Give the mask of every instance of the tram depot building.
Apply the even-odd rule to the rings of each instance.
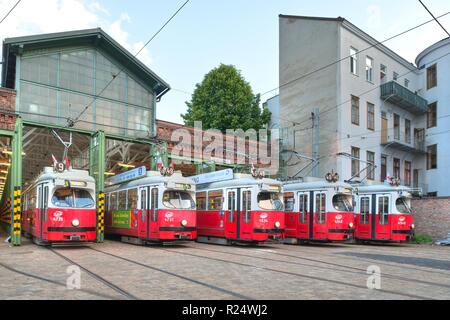
[[[424,98],[400,86],[392,72],[411,72],[413,76],[402,79],[404,86],[419,90],[424,73],[384,47],[365,59],[361,55],[351,61],[352,76],[377,81],[376,65],[390,68],[384,72],[386,93],[379,97],[378,90],[369,102],[355,96],[346,112],[339,113],[333,127],[324,124],[325,116],[315,123],[319,141],[338,138],[324,147],[310,136],[296,139],[295,128],[286,123],[274,123],[284,130],[280,144],[284,151],[307,154],[333,154],[337,156],[322,160],[314,169],[310,183],[292,183],[287,194],[282,192],[287,184],[265,176],[263,168],[253,168],[244,174],[231,171],[232,165],[213,159],[199,163],[180,157],[183,163],[174,169],[184,174],[170,172],[169,153],[175,146],[171,133],[177,129],[195,130],[156,119],[156,105],[170,90],[170,85],[132,55],[101,29],[86,30],[4,39],[0,97],[0,223],[7,228],[10,243],[14,250],[24,250],[22,232],[33,232],[22,225],[22,213],[31,226],[30,211],[42,209],[27,195],[36,191],[32,181],[38,176],[70,191],[75,196],[76,185],[67,180],[56,178],[58,173],[78,177],[94,198],[87,205],[96,227],[90,227],[90,237],[100,244],[89,252],[98,256],[98,263],[120,286],[101,279],[119,298],[136,299],[140,293],[155,298],[146,281],[160,287],[156,298],[179,299],[178,285],[188,298],[205,299],[296,299],[301,286],[305,298],[335,298],[336,291],[346,298],[429,298],[441,293],[448,296],[448,283],[441,283],[437,273],[412,286],[426,286],[420,293],[404,292],[404,277],[385,284],[389,290],[374,293],[367,290],[364,261],[400,269],[404,263],[396,248],[387,246],[384,252],[401,265],[387,264],[377,247],[373,253],[365,240],[410,241],[415,232],[425,232],[436,240],[444,238],[450,229],[450,221],[436,208],[449,199],[432,198],[413,200],[414,215],[405,199],[411,200],[410,187],[423,187],[420,179],[435,179],[422,174],[422,165],[441,164],[441,153],[430,152],[429,147],[408,138],[424,138],[425,115],[430,113],[429,101],[442,98],[431,95]],[[354,89],[346,74],[336,83],[341,71],[332,68],[329,75],[282,89],[275,102],[266,105],[282,118],[302,122],[306,113],[316,112],[318,106],[311,96],[305,98],[304,84],[310,93],[325,95],[321,99],[329,106]],[[332,20],[281,16],[280,70],[291,69],[300,74],[305,73],[297,55],[308,55],[298,44],[303,32],[320,32],[334,36],[349,31],[359,33],[359,29],[342,19]],[[146,247],[128,247],[124,237],[134,244],[148,244],[151,222],[172,222],[178,211],[189,211],[190,218],[178,221],[176,226],[160,228],[153,233],[173,233],[180,240],[192,240],[205,229],[204,243],[192,241],[183,248],[175,247],[144,251]],[[352,246],[325,246],[317,252],[313,246],[305,249],[293,245],[333,236],[343,242],[353,239],[357,222],[352,201],[362,208],[357,223],[366,225],[366,238]],[[362,162],[377,169],[369,171],[369,180],[386,180],[388,173],[406,180],[406,188],[394,185],[369,186],[356,197],[348,180],[364,175]],[[439,259],[443,251],[411,245],[405,254],[427,255],[428,259],[413,262],[425,269]],[[365,47],[370,36],[359,34],[363,39],[344,36],[321,41],[341,46],[345,56],[348,48]],[[31,254],[36,264],[43,263],[53,272],[60,262],[44,262],[58,257],[38,245],[35,251],[17,257],[26,261]],[[143,242],[132,242],[133,234],[122,236],[122,241],[104,241],[105,225],[114,234],[119,229],[134,229],[145,238]],[[352,136],[364,136],[366,125],[373,131],[385,132],[374,143],[374,152],[362,148]],[[208,246],[203,243],[227,244],[262,244],[269,240],[276,242],[270,249],[256,246],[251,250]],[[278,178],[293,177],[304,164],[292,166],[284,161]],[[378,238],[374,235],[388,229],[387,217],[393,213],[398,228],[384,232],[397,238]],[[79,248],[65,252],[86,264],[92,261]],[[135,205],[115,222],[114,209],[121,215],[121,200]],[[336,129],[348,127],[346,117],[354,121],[351,134],[336,135]],[[443,42],[422,54],[418,61],[424,61],[448,42]],[[175,193],[179,207],[164,207],[166,194],[170,198]],[[311,46],[323,55],[332,52],[312,40]],[[207,172],[206,166],[212,171],[198,182],[186,177]],[[138,293],[121,289],[127,282],[141,289]],[[117,272],[124,264],[128,267],[130,281]],[[419,278],[429,271],[416,268],[410,276]],[[291,246],[282,246],[290,225]],[[68,230],[75,230],[83,222],[74,218]],[[110,175],[117,179],[117,184],[106,187],[105,183]],[[232,233],[234,238],[221,243],[216,238]],[[40,186],[38,194],[49,200],[48,191]],[[231,175],[230,180],[213,180],[219,174]],[[292,80],[280,71],[280,83]],[[57,290],[47,290],[51,298],[58,299]],[[297,237],[297,225],[302,227],[304,238]],[[299,274],[288,269],[308,266]],[[377,216],[376,209],[380,204],[386,209]],[[51,219],[59,219],[61,213],[54,210]],[[426,191],[435,190],[436,184],[428,183]],[[255,283],[255,288],[238,285],[249,282]],[[363,61],[373,67],[363,72]],[[316,57],[324,62],[337,57],[330,57]],[[21,296],[17,285],[9,289]],[[79,291],[81,298],[91,297],[85,292]],[[140,186],[137,176],[149,185]],[[401,167],[397,166],[396,153],[401,159]],[[296,110],[307,101],[307,109]],[[314,265],[299,263],[303,258]],[[342,273],[336,277],[325,271]],[[66,262],[77,265],[66,255]],[[227,150],[237,157],[237,150]],[[361,86],[372,86],[371,80]],[[315,295],[323,288],[323,296]],[[440,62],[433,68],[442,69]],[[383,156],[390,160],[383,164]]]

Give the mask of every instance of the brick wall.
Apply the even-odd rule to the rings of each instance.
[[[446,239],[449,232],[450,234],[450,197],[446,198],[435,198],[412,200],[412,207],[414,214],[416,229],[418,234],[423,234],[431,236],[435,240],[439,240]]]
[[[0,129],[7,130],[14,130],[16,116],[14,115],[15,109],[16,94],[14,90],[3,88],[0,87]]]

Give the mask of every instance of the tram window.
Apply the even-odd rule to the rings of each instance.
[[[233,223],[234,221],[234,213],[236,208],[235,207],[236,193],[234,192],[228,192],[228,222]]]
[[[223,192],[221,191],[210,191],[212,192],[208,192],[208,210],[221,210],[222,208],[223,196]]]
[[[379,224],[382,225],[386,225],[388,224],[389,206],[389,197],[380,197],[378,200],[378,214]]]
[[[368,197],[363,197],[362,199],[361,197],[360,210],[360,224],[365,225],[369,224],[370,208],[370,198]]]
[[[128,210],[132,210],[137,208],[138,196],[138,190],[136,189],[129,189],[127,195],[127,208]]]
[[[324,194],[317,194],[316,197],[316,223],[319,224],[325,224],[326,220],[326,195]]]
[[[203,211],[207,209],[207,205],[206,192],[200,192],[196,194],[196,206],[197,210],[203,210]]]
[[[158,190],[157,188],[153,188],[151,192],[151,207],[152,211],[151,220],[154,222],[158,221],[158,199],[159,195]]]
[[[275,210],[280,211],[284,209],[284,207],[283,203],[281,199],[281,195],[280,193],[270,192],[260,192],[257,197],[258,205],[262,210]]]
[[[288,212],[293,212],[294,210],[295,199],[294,198],[294,193],[285,193],[284,198],[285,211]]]
[[[413,212],[412,211],[407,199],[405,198],[398,198],[396,201],[396,207],[399,213],[405,214],[409,214]]]
[[[110,205],[109,210],[112,211],[116,211],[117,209],[117,193],[115,192],[110,194]]]
[[[184,191],[178,191],[172,190],[170,191],[165,191],[163,195],[163,203],[165,207],[172,209],[195,209],[195,203],[189,193]]]
[[[338,212],[353,212],[353,206],[352,204],[353,200],[351,195],[339,194],[338,194],[333,197],[333,205],[334,209]]]
[[[244,214],[244,221],[245,223],[249,223],[251,219],[251,191],[245,191],[241,194],[243,195],[242,201],[242,205]]]
[[[147,198],[146,200],[147,196],[146,197],[147,193],[145,189],[142,189],[141,192],[141,196],[140,209],[142,210],[146,210],[147,208],[147,202],[146,204]]]
[[[307,220],[308,204],[308,195],[300,195],[299,198],[299,223],[304,224],[305,224]]]
[[[82,189],[60,188],[55,191],[52,197],[52,205],[63,208],[89,208],[94,207],[95,203],[92,197],[88,191]],[[44,209],[48,208],[47,202],[44,200]],[[44,199],[46,194],[48,194],[48,190],[44,189]]]
[[[117,210],[120,211],[126,211],[127,209],[126,200],[127,202],[127,191],[125,190],[123,191],[119,191],[118,194],[118,206]]]
[[[94,207],[95,203],[92,197],[88,191],[87,190],[79,189],[73,189],[75,200],[75,207],[78,208],[90,208]]]

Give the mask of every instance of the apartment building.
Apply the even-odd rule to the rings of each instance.
[[[302,176],[306,161],[294,156],[284,156],[289,153],[315,157],[321,161],[313,174],[320,177],[333,170],[339,173],[343,180],[384,182],[388,175],[400,178],[403,184],[420,188],[433,195],[450,195],[450,186],[445,186],[445,181],[437,182],[441,178],[450,149],[441,150],[441,142],[450,137],[450,133],[441,133],[446,128],[450,129],[448,111],[438,106],[450,100],[444,88],[449,82],[448,75],[438,70],[449,70],[450,57],[435,60],[450,47],[448,39],[426,50],[418,57],[417,66],[406,60],[345,19],[280,15],[280,69],[279,122],[282,129],[282,144],[285,169],[284,174],[288,177]],[[276,99],[270,99],[271,109]]]

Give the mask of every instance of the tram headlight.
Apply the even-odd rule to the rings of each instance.
[[[415,225],[414,224],[410,224],[412,225],[410,226],[412,230],[415,230]]]
[[[354,228],[354,223],[352,222],[349,223],[349,228],[352,229]]]
[[[182,220],[181,223],[182,226],[185,227],[188,225],[188,221],[186,220]]]
[[[275,221],[275,226],[277,229],[281,227],[281,223],[277,221],[276,223]]]
[[[72,224],[74,227],[78,227],[80,225],[80,221],[78,219],[74,219],[72,222]]]

